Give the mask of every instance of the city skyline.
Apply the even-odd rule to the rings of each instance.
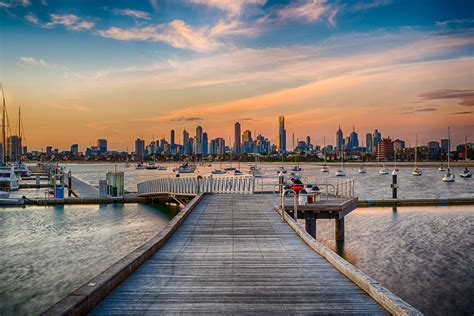
[[[287,145],[290,134],[301,140],[310,135],[314,143],[334,143],[335,129],[339,124],[346,135],[355,127],[361,141],[378,127],[385,136],[402,139],[412,145],[418,132],[420,143],[446,138],[447,125],[452,127],[452,143],[463,143],[465,135],[472,142],[474,135],[474,93],[472,75],[474,36],[473,31],[474,21],[470,15],[474,5],[468,1],[431,1],[429,7],[420,2],[379,0],[339,2],[331,1],[208,1],[204,0],[174,1],[96,1],[93,5],[82,3],[68,4],[61,1],[32,1],[0,0],[0,17],[2,21],[0,79],[4,87],[12,130],[16,130],[16,113],[20,105],[28,148],[39,150],[49,144],[65,149],[75,142],[83,148],[95,144],[97,139],[106,137],[110,150],[133,148],[136,137],[159,139],[174,129],[178,143],[183,129],[191,130],[200,124],[211,138],[222,137],[230,147],[234,141],[234,124],[239,121],[243,129],[267,136],[274,145],[277,141],[278,129],[275,117],[281,115],[286,117]]]

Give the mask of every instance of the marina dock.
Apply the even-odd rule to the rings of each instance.
[[[303,313],[350,313],[380,315],[391,313],[403,315],[421,315],[418,311],[319,243],[285,212],[283,217],[275,209],[279,202],[278,196],[271,194],[252,194],[252,187],[246,179],[239,176],[238,180],[227,179],[184,179],[169,181],[150,181],[139,186],[139,196],[149,198],[180,193],[184,196],[194,196],[184,209],[155,237],[47,310],[44,315],[115,314],[132,314],[183,313],[201,314],[270,313],[274,314]],[[227,191],[227,193],[209,193],[214,190]]]

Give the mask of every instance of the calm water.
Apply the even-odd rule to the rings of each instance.
[[[336,246],[334,242],[334,221],[318,220],[317,238],[335,250],[347,260],[378,281],[405,300],[428,315],[474,315],[474,206],[451,206],[449,207],[408,207],[395,209],[389,208],[360,208],[348,215],[345,221],[346,240],[343,245]]]
[[[142,205],[84,206],[8,208],[0,208],[0,314],[37,314],[120,259],[154,235],[170,220],[178,209],[161,206],[156,208]],[[346,240],[344,245],[334,245],[334,222],[322,220],[318,221],[318,238],[338,252],[349,261],[404,299],[427,314],[445,315],[458,314],[472,315],[474,311],[473,259],[474,239],[474,207],[470,206],[447,207],[398,208],[395,212],[390,208],[362,208],[355,211],[346,218]],[[441,181],[442,174],[435,168],[425,168],[423,177],[410,176],[411,168],[401,168],[399,179],[400,187],[399,197],[412,198],[474,196],[473,180],[457,178],[455,183],[447,184]],[[390,176],[380,176],[377,168],[368,168],[368,173],[364,175],[357,174],[357,168],[347,168],[348,177],[356,180],[356,192],[360,198],[387,198],[391,197]],[[137,170],[133,167],[125,168],[119,163],[116,170],[125,172],[126,190],[136,191],[136,183],[164,176],[173,176],[172,165],[168,165],[168,171],[148,170]],[[115,170],[114,164],[71,164],[66,167],[72,169],[74,175],[97,186],[98,180],[105,178],[105,172]],[[324,182],[318,166],[303,166],[303,175],[313,181]],[[266,175],[263,181],[270,184],[276,181],[278,165],[262,164]],[[44,197],[44,189],[13,191],[12,196]],[[200,167],[199,173],[205,175],[216,167]],[[241,169],[246,171],[247,165],[242,164]],[[456,175],[462,170],[455,169]]]
[[[176,213],[178,209],[164,206],[157,207],[130,204],[100,206],[96,205],[78,206],[50,207],[0,208],[0,315],[38,314],[142,244],[161,230]]]

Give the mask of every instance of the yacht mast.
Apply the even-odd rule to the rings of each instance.
[[[2,113],[2,147],[3,157],[2,157],[4,164],[6,161],[6,123],[5,125],[6,107],[5,98],[3,89],[3,85],[0,84],[2,91],[3,104]]]

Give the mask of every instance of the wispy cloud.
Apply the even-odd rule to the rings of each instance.
[[[187,0],[188,3],[203,5],[211,7],[216,8],[225,12],[231,16],[237,16],[241,15],[244,10],[246,6],[253,5],[260,5],[260,6],[265,4],[267,0]]]
[[[453,26],[460,25],[466,26],[467,25],[474,25],[474,19],[454,19],[452,20],[438,21],[436,22],[436,26],[443,27]]]
[[[190,117],[182,117],[182,116],[178,118],[171,119],[171,121],[178,122],[184,121],[185,122],[200,121],[204,119],[201,117],[192,116]]]
[[[115,14],[124,16],[128,16],[137,19],[150,20],[150,16],[148,12],[143,11],[128,9],[114,9],[112,12]]]
[[[383,6],[389,5],[393,3],[393,0],[370,0],[368,1],[360,1],[351,6],[350,8],[355,11],[360,11],[367,10]]]
[[[176,48],[189,49],[199,51],[208,51],[218,47],[218,42],[209,37],[207,28],[194,28],[183,21],[179,20],[174,20],[169,23],[165,24],[154,25],[138,28],[125,29],[116,27],[112,27],[106,30],[99,31],[99,35],[104,37],[127,41],[134,40],[164,42]]]
[[[468,115],[473,114],[473,111],[461,111],[459,112],[454,112],[450,114],[452,115]]]
[[[0,8],[4,8],[6,9],[18,6],[27,7],[31,5],[31,1],[29,0],[13,0],[9,1],[0,1]]]
[[[22,56],[18,58],[19,62],[24,65],[35,65],[46,66],[48,65],[46,61],[45,60],[27,56]]]
[[[328,4],[326,0],[298,0],[290,3],[289,5],[282,8],[277,11],[277,15],[281,18],[291,20],[305,20],[308,22],[314,22],[321,19],[324,16],[334,15],[337,13],[336,7],[330,4]],[[332,18],[334,21],[334,16]]]
[[[67,105],[62,105],[56,104],[52,106],[57,109],[66,110],[80,112],[90,112],[90,108],[87,107],[82,105],[75,104]]]
[[[53,28],[56,26],[62,26],[70,30],[76,31],[87,30],[91,29],[95,27],[95,23],[93,21],[85,19],[73,14],[50,14],[50,21],[46,22],[42,22],[35,14],[29,13],[24,17],[26,21],[30,22],[30,23],[38,25],[44,28]]]
[[[417,96],[425,100],[448,99],[460,99],[460,102],[457,104],[468,106],[474,106],[474,89],[458,90],[460,89],[438,89],[440,90],[435,90],[422,93]]]

